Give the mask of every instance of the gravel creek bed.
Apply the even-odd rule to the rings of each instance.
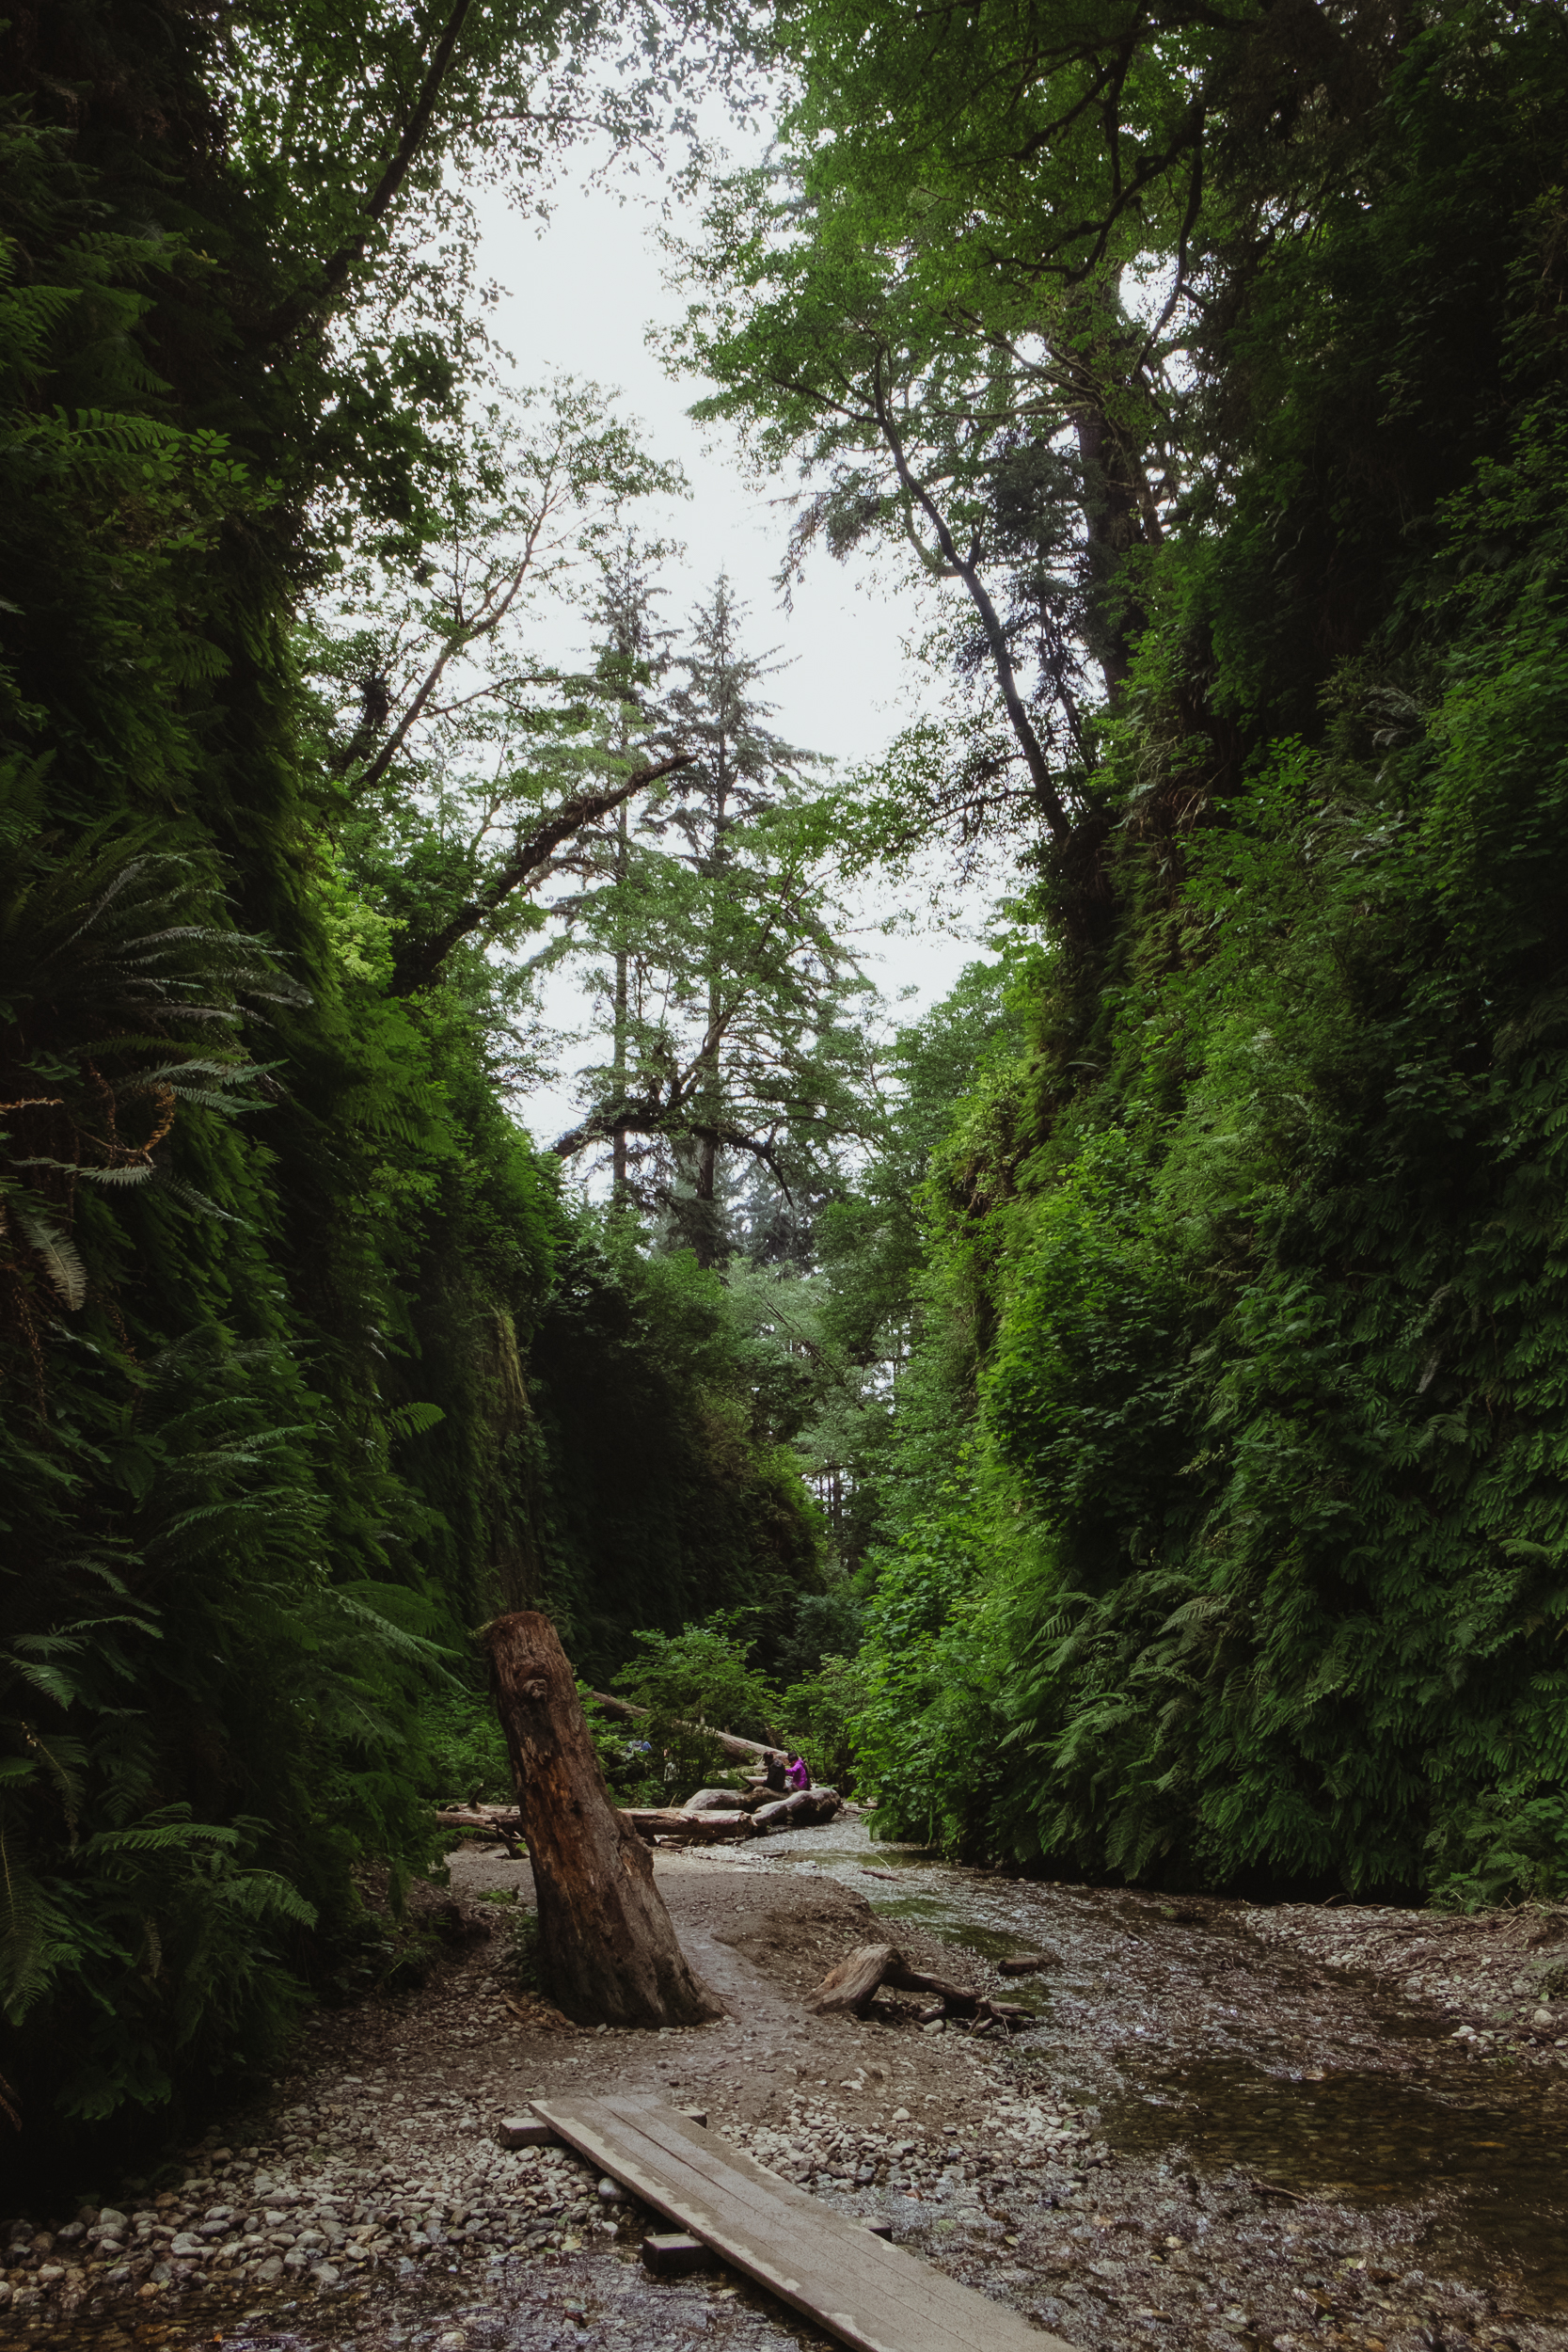
[[[318,2014],[299,2038],[291,2073],[197,2144],[147,2158],[151,2172],[74,2213],[26,2214],[0,2226],[0,2343],[60,2352],[132,2344],[354,2352],[406,2347],[808,2347],[827,2339],[722,2267],[677,2282],[648,2280],[637,2257],[649,2218],[566,2150],[502,2151],[495,2125],[549,2091],[657,2090],[843,2213],[891,2221],[897,2242],[1090,2352],[1194,2344],[1217,2352],[1568,2352],[1568,1911],[1529,1908],[1471,1919],[1340,1904],[1273,1906],[1021,1882],[874,1844],[853,1816],[832,1827],[707,1853],[658,1850],[656,1873],[685,1948],[731,2011],[715,2026],[665,2035],[578,2029],[516,1989],[508,1922],[532,1897],[528,1864],[473,1846],[452,1856],[451,1896],[420,1895],[449,1928],[444,1955],[422,1988]],[[1007,2042],[917,2024],[917,2002],[882,1995],[872,2020],[811,2018],[800,1998],[853,1944],[895,1940],[914,1963],[1026,2004],[1033,2015]],[[994,1963],[1020,1949],[1048,1955],[1039,1975],[1006,1980]]]

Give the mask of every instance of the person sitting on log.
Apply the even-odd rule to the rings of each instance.
[[[786,1759],[784,1755],[778,1751],[768,1751],[765,1763],[765,1784],[769,1791],[779,1795],[783,1794],[786,1786]]]
[[[795,1790],[802,1790],[811,1787],[811,1773],[803,1756],[796,1756],[790,1763],[786,1774],[786,1778],[791,1788]]]

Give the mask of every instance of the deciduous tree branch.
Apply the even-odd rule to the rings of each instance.
[[[963,558],[936,502],[910,468],[882,383],[882,359],[879,352],[874,363],[872,384],[876,416],[903,488],[927,517],[947,566],[963,583],[981,620],[1011,728],[1028,767],[1036,802],[1053,837],[1060,843],[1071,836],[1071,821],[1052,779],[1048,762],[1021,695],[1005,628],[982,580],[975,560]]]
[[[327,260],[314,284],[303,287],[279,307],[269,324],[266,339],[271,343],[285,340],[309,319],[320,326],[335,311],[356,264],[363,257],[371,236],[395,200],[427,136],[472,0],[455,0],[431,56],[418,97],[377,185],[359,209],[363,227]]]
[[[614,809],[639,790],[669,774],[695,765],[697,755],[681,754],[637,771],[615,786],[597,792],[577,795],[520,842],[474,899],[464,904],[437,932],[406,942],[395,963],[393,990],[405,996],[431,982],[454,946],[491,918],[514,891],[522,886],[562,841]]]
[[[578,1127],[560,1137],[550,1149],[557,1157],[567,1158],[596,1142],[606,1142],[620,1134],[636,1134],[694,1139],[744,1152],[768,1166],[788,1200],[794,1197],[770,1142],[727,1124],[681,1116],[680,1104],[623,1105],[594,1113]]]

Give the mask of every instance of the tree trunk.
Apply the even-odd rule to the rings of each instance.
[[[694,1248],[699,1265],[709,1269],[721,1263],[726,1253],[717,1200],[719,1150],[716,1136],[710,1133],[698,1138],[695,1193]],[[703,1116],[718,1121],[721,1097],[720,1057],[721,998],[715,944],[708,975],[705,1041],[701,1059],[704,1073],[696,1095]],[[708,872],[715,895],[711,927],[716,942],[719,931],[718,903],[722,895],[728,858],[725,833],[725,810],[728,785],[727,740],[720,736],[712,801],[713,831]]]
[[[646,2026],[696,2025],[721,2015],[721,2005],[687,1963],[654,1881],[650,1854],[629,1821],[610,1802],[564,1652],[549,1618],[536,1611],[499,1617],[487,1630],[492,1687],[510,1754],[536,1889],[543,1982],[550,1997],[577,2023]]]
[[[629,956],[625,942],[626,912],[624,895],[617,914],[618,944],[615,961],[613,1018],[613,1089],[618,1117],[624,1115],[628,1079],[629,992]],[[612,1138],[612,1209],[623,1212],[630,1207],[628,1142],[626,1128],[617,1125]],[[615,880],[623,895],[629,872],[629,828],[624,803],[618,816]]]

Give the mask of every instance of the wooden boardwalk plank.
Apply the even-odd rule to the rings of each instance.
[[[649,2205],[858,2352],[1072,2352],[1067,2344],[825,2205],[657,2098],[629,2093],[615,2097],[535,2100],[532,2107],[573,2146]]]

